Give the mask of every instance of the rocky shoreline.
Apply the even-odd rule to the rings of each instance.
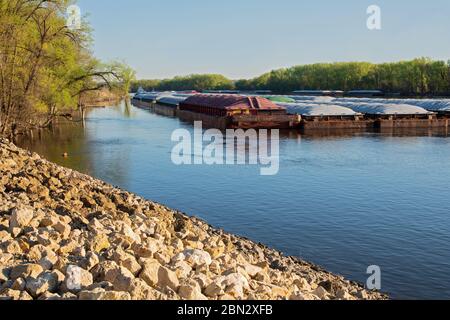
[[[388,299],[384,295],[366,290],[360,285],[327,272],[319,267],[292,257],[285,257],[278,251],[214,228],[194,217],[190,217],[107,184],[93,178],[49,162],[0,138],[0,300],[179,300],[236,300],[369,300]]]

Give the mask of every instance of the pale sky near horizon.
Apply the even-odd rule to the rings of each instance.
[[[138,71],[138,78],[156,79],[196,73],[220,73],[232,79],[251,78],[273,69],[317,62],[354,61],[387,62],[424,56],[446,60],[450,59],[450,0],[411,1],[401,0],[246,0],[79,0],[78,4],[94,29],[94,54],[105,61],[117,59],[125,61]],[[382,31],[369,31],[366,26],[368,6],[375,4],[381,8],[382,18]]]

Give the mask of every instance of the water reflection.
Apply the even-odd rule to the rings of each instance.
[[[88,151],[89,147],[88,141],[85,129],[81,122],[74,123],[64,120],[57,125],[47,129],[35,130],[31,136],[21,136],[17,138],[16,143],[22,147],[36,152],[57,163],[76,170],[88,173],[92,173],[92,160]],[[64,152],[68,152],[69,157],[63,157]]]
[[[125,183],[128,179],[127,168],[129,160],[127,149],[129,141],[120,134],[120,130],[114,129],[114,127],[108,128],[98,128],[94,125],[100,121],[109,121],[113,122],[115,119],[123,117],[131,120],[135,114],[132,109],[131,105],[128,101],[116,106],[108,107],[107,113],[111,115],[111,118],[101,118],[101,120],[97,117],[98,113],[102,113],[103,107],[86,110],[86,120],[82,121],[77,120],[71,121],[67,119],[60,119],[56,125],[46,129],[34,130],[31,136],[19,136],[15,141],[19,146],[33,151],[44,156],[51,161],[72,169],[91,175],[95,175],[99,167],[104,167],[107,171],[109,176],[118,184]],[[101,146],[110,146],[106,150]],[[104,140],[103,135],[110,136]]]

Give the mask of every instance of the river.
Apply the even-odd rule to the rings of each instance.
[[[65,124],[18,142],[21,146],[37,152],[51,161],[86,173],[147,198],[203,219],[213,225],[263,243],[282,251],[320,265],[328,270],[356,281],[366,283],[368,266],[378,265],[382,272],[382,290],[397,299],[450,299],[450,138],[444,133],[425,132],[417,135],[399,135],[374,133],[310,136],[292,132],[282,134],[280,144],[280,171],[275,176],[261,176],[259,166],[175,165],[171,160],[171,151],[175,144],[170,138],[174,130],[180,128],[193,132],[193,126],[173,118],[157,115],[149,111],[122,105],[114,107],[93,109],[88,112],[85,124]],[[67,151],[68,158],[61,157]]]

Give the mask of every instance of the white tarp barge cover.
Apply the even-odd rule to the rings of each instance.
[[[421,115],[431,114],[432,112],[426,110],[420,107],[404,104],[393,104],[371,103],[342,102],[338,102],[334,101],[335,104],[349,108],[356,112],[364,114],[375,115],[414,115],[423,114]]]
[[[337,100],[344,102],[353,102],[360,103],[358,102],[372,103],[395,104],[405,104],[420,107],[427,110],[432,111],[450,111],[450,99],[366,99],[363,98],[359,99],[350,99],[344,98]]]
[[[445,110],[445,108],[450,108],[449,100],[424,100],[402,99],[383,99],[361,98],[345,98],[323,97],[304,97],[299,96],[295,97],[300,105],[306,104],[309,105],[328,105],[334,108],[338,106],[350,109],[357,113],[372,115],[422,115],[431,114],[431,111]]]
[[[275,103],[278,105],[286,108],[288,113],[293,114],[297,114],[305,116],[353,116],[358,114],[358,113],[348,108],[340,106],[330,104],[326,104],[312,103],[304,102],[306,103]]]
[[[165,104],[172,105],[176,106],[187,99],[187,97],[169,96],[160,96],[162,97],[158,97],[156,100],[157,103],[161,103]]]

